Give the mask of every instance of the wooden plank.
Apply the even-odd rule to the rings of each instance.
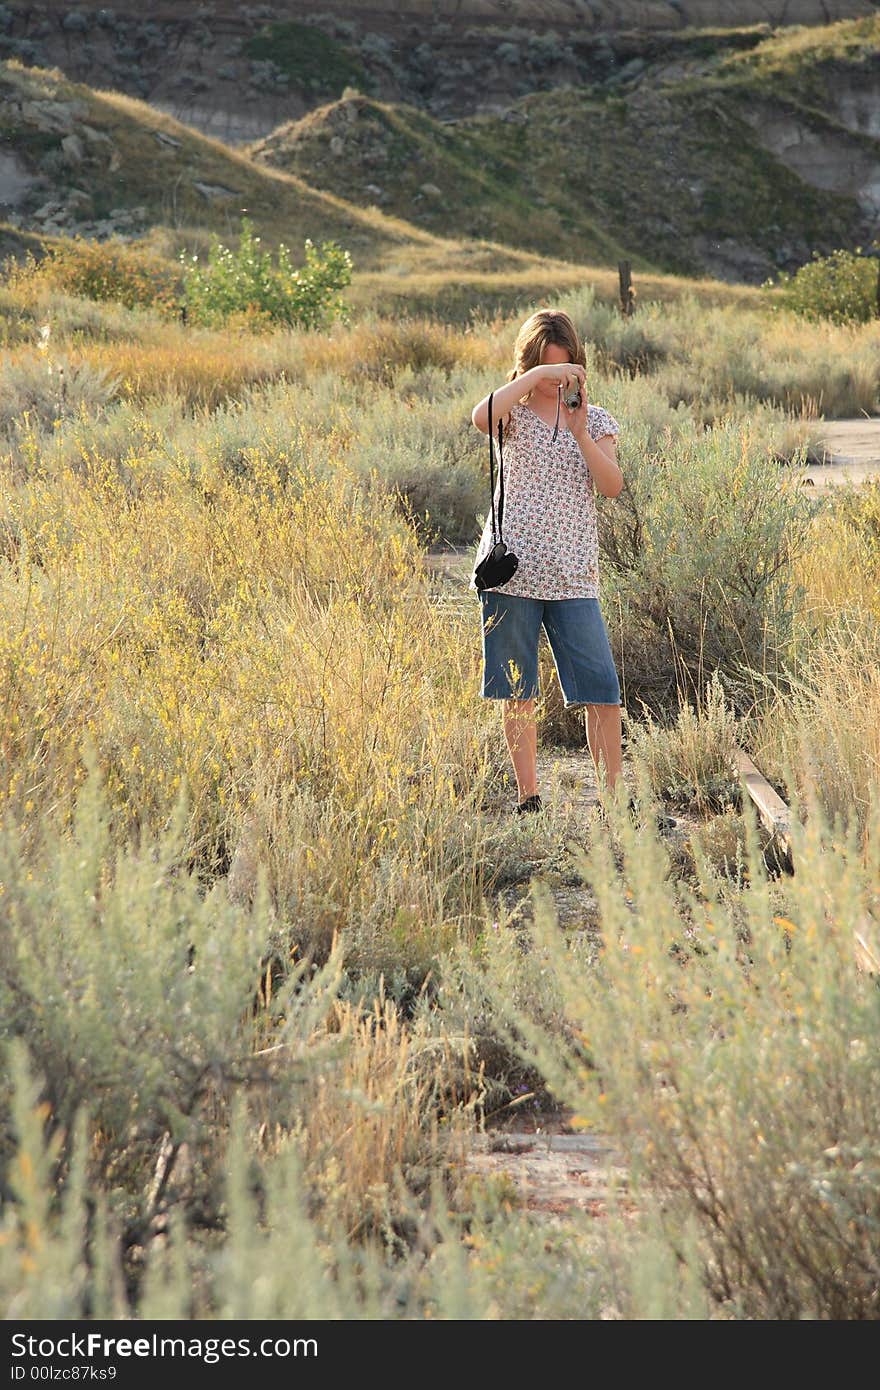
[[[864,919],[854,931],[856,961],[859,968],[864,972],[880,978],[880,956],[877,951],[873,949],[867,938],[872,926]]]
[[[738,748],[733,760],[734,770],[739,774],[767,829],[785,849],[792,872],[794,871],[791,836],[791,812],[787,805],[766,780],[745,751]],[[855,959],[858,969],[880,979],[880,954],[872,943],[875,925],[870,918],[864,917],[853,931]]]
[[[791,814],[787,805],[767,781],[744,750],[738,749],[733,760],[734,769],[741,777],[748,793],[757,808],[764,825],[783,847],[791,860]]]

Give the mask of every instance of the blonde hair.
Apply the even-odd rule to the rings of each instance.
[[[546,347],[552,344],[566,348],[571,362],[586,366],[584,346],[572,320],[563,310],[543,309],[534,313],[523,323],[518,332],[514,347],[514,365],[506,378],[509,382],[541,363]]]

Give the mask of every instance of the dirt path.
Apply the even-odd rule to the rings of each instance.
[[[466,1165],[469,1173],[488,1181],[509,1183],[519,1206],[535,1217],[554,1217],[576,1209],[593,1216],[604,1216],[613,1192],[617,1205],[628,1205],[626,1172],[618,1156],[605,1137],[599,1135],[563,1133],[559,1122],[544,1121],[532,1131],[522,1128],[477,1136]]]
[[[824,422],[818,439],[826,457],[823,464],[811,464],[805,470],[805,482],[821,489],[851,482],[858,484],[870,478],[880,475],[880,417],[862,417]]]
[[[613,1203],[618,1210],[631,1208],[624,1167],[605,1135],[569,1132],[568,1115],[518,1114],[515,1120],[475,1137],[463,1158],[467,1175],[505,1186],[520,1208],[537,1221],[552,1221],[576,1210],[601,1219]],[[493,887],[493,900],[511,928],[527,925],[533,914],[532,881],[538,879],[551,894],[561,930],[570,941],[597,939],[598,903],[575,868],[569,848],[572,840],[584,845],[594,825],[599,790],[587,745],[582,748],[538,747],[538,780],[548,813],[539,829],[533,817],[515,818],[521,823],[522,842]],[[434,600],[443,607],[473,609],[475,640],[479,641],[478,604],[469,586],[472,546],[425,554]],[[687,840],[693,824],[683,817],[669,834],[671,842]],[[509,794],[497,808],[498,819],[511,817],[512,798]],[[624,765],[624,780],[631,782],[630,768]]]

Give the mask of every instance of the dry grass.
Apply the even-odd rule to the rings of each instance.
[[[598,266],[579,266],[568,262],[552,263],[523,255],[532,264],[501,271],[496,258],[481,268],[464,263],[461,267],[447,265],[433,269],[426,265],[427,257],[412,258],[408,264],[400,260],[383,269],[355,274],[350,297],[355,307],[380,308],[382,312],[435,312],[443,317],[467,321],[474,313],[511,312],[522,308],[524,316],[535,303],[554,301],[562,294],[594,285],[598,296],[610,304],[617,304],[619,292],[617,272]],[[639,297],[669,304],[692,292],[701,303],[758,307],[761,292],[752,286],[728,285],[711,279],[693,280],[671,275],[642,273],[636,277]]]
[[[478,1074],[468,1071],[468,1040],[433,1036],[420,1024],[407,1024],[394,1004],[380,994],[369,1013],[341,1001],[327,1020],[326,1034],[315,1043],[332,1045],[337,1061],[310,1078],[302,1106],[302,1119],[292,1133],[276,1135],[277,1152],[287,1144],[297,1145],[310,1181],[313,1206],[325,1227],[354,1242],[369,1232],[383,1230],[399,1200],[398,1187],[402,1175],[407,1174],[411,1191],[426,1187],[430,1171],[445,1161],[456,1130],[462,1138],[471,1106],[481,1089]],[[464,1088],[457,1096],[449,1090],[450,1078],[464,1064]],[[440,1130],[439,1109],[448,1107],[449,1121]],[[269,1116],[266,1139],[274,1130]]]
[[[814,794],[830,819],[837,817],[843,825],[854,825],[863,839],[867,833],[871,804],[880,783],[880,650],[876,622],[866,621],[863,609],[839,613],[802,664],[800,679],[786,701],[773,706],[765,713],[756,737],[756,755],[762,767],[791,768],[794,784],[801,797]]]
[[[632,738],[633,752],[645,764],[653,791],[674,806],[700,814],[720,809],[737,799],[737,783],[731,768],[740,737],[739,722],[727,704],[721,681],[714,675],[699,694],[694,706],[682,701],[674,724],[664,729],[649,717],[643,725],[636,727]]]
[[[781,778],[789,765],[799,793],[812,789],[829,817],[839,816],[845,824],[853,820],[861,832],[866,830],[870,802],[880,775],[880,703],[878,623],[880,619],[880,527],[877,523],[877,484],[871,482],[861,489],[849,488],[824,500],[815,511],[809,542],[795,561],[795,577],[802,591],[796,646],[792,656],[793,688],[786,698],[777,697],[765,710],[754,738],[758,763]]]
[[[474,720],[471,696],[478,653],[428,600],[413,533],[394,517],[387,497],[361,498],[340,457],[332,481],[256,461],[250,483],[228,478],[205,462],[192,478],[186,458],[169,456],[163,477],[130,458],[126,477],[94,458],[79,472],[31,477],[14,497],[5,522],[13,559],[2,575],[4,691],[2,729],[2,807],[28,825],[48,817],[63,826],[81,771],[80,739],[85,728],[97,738],[111,801],[126,829],[163,823],[183,779],[190,793],[190,852],[209,878],[228,868],[249,811],[262,807],[276,902],[302,940],[323,951],[333,930],[347,923],[353,952],[364,952],[425,962],[449,931],[473,927],[481,913],[480,804],[489,778],[490,711]]]

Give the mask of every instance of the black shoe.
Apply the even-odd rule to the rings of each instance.
[[[663,832],[674,828],[677,823],[674,818],[662,812],[654,814],[654,822],[658,831]],[[638,804],[633,797],[630,796],[627,809],[632,820],[637,826],[641,821],[641,811]],[[601,801],[598,805],[599,818],[602,824],[607,826],[608,822],[607,811]]]
[[[517,815],[530,812],[538,812],[544,809],[541,797],[537,794],[533,794],[525,799],[516,806]]]

